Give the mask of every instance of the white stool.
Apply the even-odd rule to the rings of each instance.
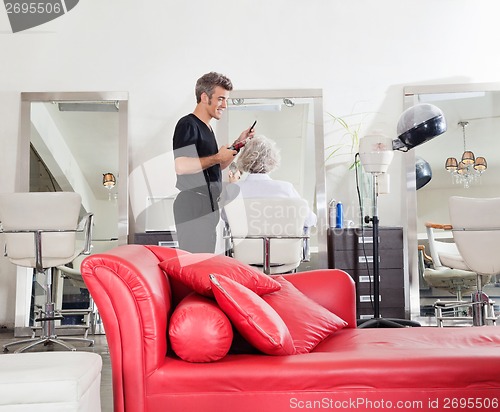
[[[100,355],[89,352],[64,352],[37,352],[0,355],[0,412],[22,411],[31,412],[101,412],[100,391],[102,360]]]

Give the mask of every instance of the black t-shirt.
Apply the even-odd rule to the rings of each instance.
[[[214,133],[206,124],[193,114],[188,114],[180,119],[177,124],[174,132],[173,141],[174,157],[205,157],[213,155],[218,152],[218,146]],[[193,190],[208,194],[207,187],[207,180],[209,181],[214,199],[220,195],[221,179],[222,181],[220,165],[218,164],[206,169],[201,173],[177,175],[177,181],[176,186],[180,191],[189,190]]]

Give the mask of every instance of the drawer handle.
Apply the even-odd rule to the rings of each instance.
[[[374,277],[373,275],[369,276],[365,275],[362,275],[358,277],[358,282],[361,283],[372,283],[374,279]],[[379,277],[379,282],[380,280],[380,275]]]
[[[373,236],[360,236],[356,239],[358,239],[358,244],[373,244]],[[380,235],[379,237],[379,245],[380,243]]]
[[[373,256],[359,256],[358,259],[358,263],[373,263],[374,259],[373,260]],[[381,262],[380,256],[379,256],[378,260],[380,264],[380,260]]]
[[[373,299],[373,295],[360,295],[359,297],[359,301],[363,303],[366,302],[371,302],[375,299]],[[382,300],[380,294],[379,296],[379,303]]]

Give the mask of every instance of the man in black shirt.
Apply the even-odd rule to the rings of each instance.
[[[218,201],[221,191],[221,170],[225,169],[233,160],[237,152],[224,145],[219,149],[210,121],[214,119],[219,120],[227,106],[227,100],[233,87],[231,81],[226,77],[218,73],[211,72],[204,75],[197,81],[195,91],[197,104],[193,112],[181,118],[176,125],[173,138],[173,145],[177,178],[176,186],[180,191],[174,202],[174,215],[179,248],[192,252],[214,252],[216,243],[216,227],[219,221],[219,210]],[[247,129],[239,136],[237,142],[253,136],[253,130]]]

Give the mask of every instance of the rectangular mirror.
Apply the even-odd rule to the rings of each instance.
[[[496,153],[497,141],[496,132],[500,127],[500,83],[483,83],[481,84],[460,84],[407,86],[404,91],[404,103],[407,108],[419,103],[430,103],[440,108],[445,116],[448,128],[444,134],[409,152],[405,156],[408,187],[406,195],[407,220],[409,248],[409,266],[412,312],[412,318],[433,316],[432,304],[438,297],[449,298],[454,296],[446,291],[430,288],[422,278],[418,265],[417,244],[428,244],[425,222],[449,224],[448,199],[454,195],[470,197],[500,197],[500,157]],[[476,158],[485,157],[488,166],[481,174],[472,167],[470,171],[461,175],[446,170],[445,165],[448,158],[456,158],[459,163],[464,151],[472,151]],[[421,159],[428,163],[432,172],[432,179],[417,191],[416,172],[416,162]],[[499,295],[493,283],[486,287],[486,292],[492,297]],[[438,236],[452,238],[452,233],[438,233]]]
[[[318,216],[318,222],[311,234],[311,255],[314,260],[311,264],[316,268],[327,268],[326,222],[326,185],[325,181],[322,91],[315,89],[297,89],[295,90],[235,90],[231,92],[227,110],[217,127],[219,143],[232,143],[242,130],[249,128],[256,119],[256,135],[262,134],[275,141],[281,152],[281,166],[271,174],[274,179],[290,181]]]
[[[16,187],[18,191],[76,191],[82,196],[82,214],[88,212],[94,213],[93,252],[103,251],[119,244],[126,244],[128,240],[128,148],[127,138],[128,93],[124,92],[36,92],[32,93],[21,93],[20,171]],[[30,323],[32,284],[30,274],[25,274],[17,277],[15,326],[17,334],[22,328],[26,329]],[[109,184],[104,185],[105,177],[112,179]]]

